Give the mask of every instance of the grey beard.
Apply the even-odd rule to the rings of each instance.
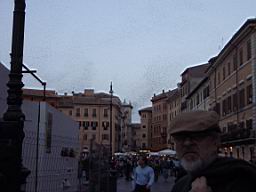
[[[194,161],[188,161],[183,158],[181,160],[181,164],[184,169],[189,172],[195,172],[203,168],[203,161],[200,159],[198,159]]]
[[[189,172],[195,172],[199,171],[203,169],[213,162],[217,157],[218,156],[214,153],[205,161],[204,161],[200,158],[196,159],[198,160],[192,161],[188,161],[183,158],[181,160],[181,164],[184,169]]]

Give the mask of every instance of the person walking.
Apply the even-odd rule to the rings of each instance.
[[[146,157],[143,156],[139,158],[138,165],[135,170],[134,173],[134,177],[135,187],[134,192],[150,192],[150,189],[154,181],[154,170],[148,165],[148,161]]]

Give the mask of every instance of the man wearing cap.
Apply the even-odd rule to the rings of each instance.
[[[184,112],[177,116],[171,123],[170,132],[173,137],[176,144],[177,157],[181,160],[181,164],[188,173],[178,181],[173,187],[172,192],[256,192],[256,167],[245,161],[232,158],[222,157],[218,157],[218,148],[220,145],[220,129],[218,124],[219,120],[219,117],[216,112],[210,111],[194,111],[190,112]]]

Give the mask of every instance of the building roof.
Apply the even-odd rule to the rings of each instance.
[[[214,62],[211,66],[211,67],[215,66],[217,62],[221,61],[225,55],[229,53],[229,51],[233,50],[234,47],[232,46],[235,46],[237,41],[238,40],[243,37],[243,35],[247,34],[247,32],[249,32],[256,28],[256,18],[251,18],[253,19],[248,19],[238,30],[231,38],[228,42],[220,52],[213,62]]]
[[[140,116],[142,112],[152,112],[152,107],[146,107],[139,110],[139,114]]]
[[[180,92],[178,88],[171,90],[169,95],[168,96],[167,102],[168,101],[169,102],[176,98],[180,96]]]
[[[140,129],[141,124],[139,123],[131,123],[130,126],[131,128],[136,129]]]
[[[110,94],[104,93],[94,93],[90,95],[86,95],[83,93],[74,93],[73,91],[73,95],[60,95],[59,106],[60,107],[66,108],[67,107],[72,107],[75,105],[110,105],[110,98],[111,98]],[[114,96],[112,98],[112,102],[113,106],[121,106],[121,102],[119,98],[120,97]]]
[[[185,69],[183,73],[181,73],[181,77],[182,76],[186,73],[189,73],[190,76],[195,77],[202,77],[205,73],[209,65],[209,63],[204,63],[206,64],[202,64],[191,67]]]
[[[154,94],[154,95],[151,100],[151,102],[155,102],[163,99],[167,99],[169,95],[170,93],[171,95],[170,91],[165,92],[163,89],[162,93],[161,93],[157,95]]]
[[[23,91],[23,95],[28,96],[35,96],[42,97],[44,96],[44,92],[43,90],[35,89],[24,88],[22,89]],[[59,97],[56,91],[54,90],[46,90],[45,93],[46,97]]]
[[[207,75],[205,78],[201,80],[193,90],[187,95],[186,99],[190,98],[203,84],[207,81],[209,77]]]

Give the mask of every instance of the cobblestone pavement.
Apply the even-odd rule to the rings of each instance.
[[[163,181],[165,180],[160,175],[158,182],[154,183],[151,189],[151,192],[170,192],[174,184],[174,177],[169,177],[167,181]],[[117,182],[117,192],[132,192],[132,183],[131,181],[127,181],[123,178],[119,178]]]

